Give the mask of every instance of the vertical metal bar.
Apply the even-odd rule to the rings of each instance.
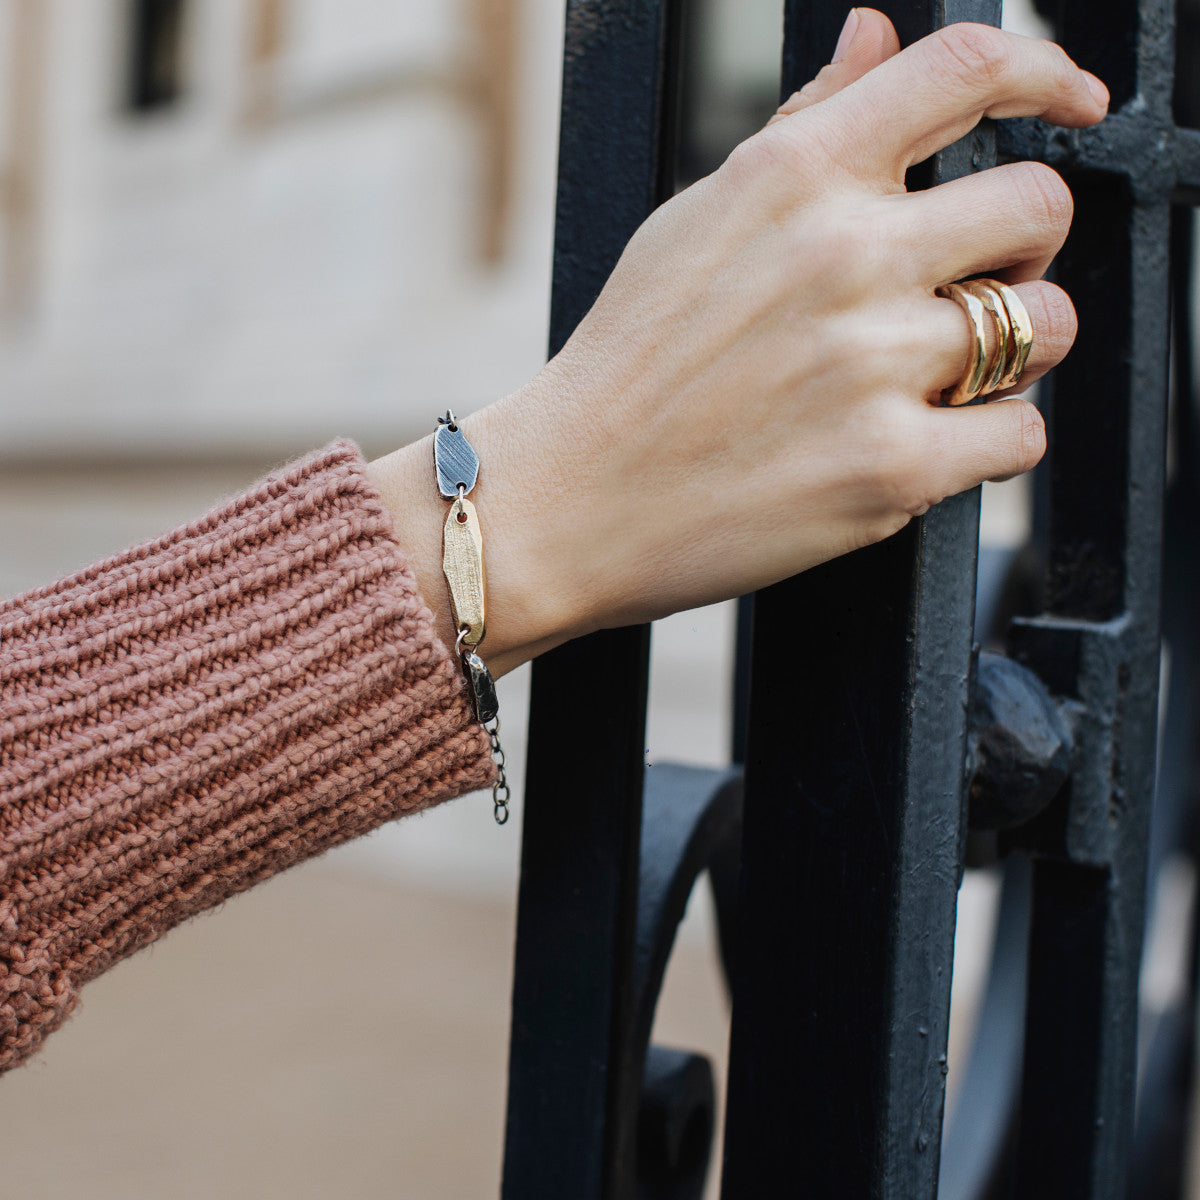
[[[1130,1167],[1132,1200],[1175,1200],[1186,1193],[1191,1143],[1191,1098],[1196,1082],[1197,1020],[1197,968],[1200,964],[1200,946],[1196,942],[1196,913],[1163,912],[1164,896],[1155,894],[1164,866],[1174,856],[1185,855],[1194,863],[1195,802],[1200,791],[1200,753],[1195,734],[1200,725],[1200,624],[1196,622],[1195,597],[1200,591],[1200,549],[1194,535],[1200,513],[1200,476],[1198,466],[1192,339],[1192,251],[1194,214],[1190,208],[1177,207],[1172,210],[1171,283],[1172,363],[1174,402],[1171,415],[1175,470],[1166,496],[1163,555],[1163,635],[1172,663],[1161,723],[1161,746],[1148,853],[1147,934],[1160,922],[1187,920],[1192,947],[1187,981],[1166,1009],[1141,1022],[1138,1078],[1137,1119]]]
[[[1116,1200],[1127,1195],[1136,1057],[1137,991],[1144,913],[1145,865],[1154,782],[1159,651],[1159,602],[1168,330],[1169,161],[1158,175],[1132,172],[1130,177],[1067,174],[1076,196],[1076,224],[1059,263],[1059,279],[1073,294],[1096,298],[1081,306],[1080,333],[1073,353],[1058,371],[1052,487],[1050,616],[1019,628],[1018,649],[1060,693],[1075,696],[1086,706],[1083,765],[1076,770],[1062,828],[1043,832],[1042,857],[1035,865],[1025,1070],[1018,1158],[1018,1192],[1092,1200]],[[1136,106],[1165,127],[1170,125],[1172,4],[1151,0],[1136,7]],[[1085,63],[1103,53],[1091,5],[1068,4],[1062,27],[1067,49]]]
[[[742,890],[731,1055],[723,1196],[887,1197],[910,1200],[936,1195],[957,890],[961,858],[965,719],[970,674],[979,499],[976,491],[947,501],[893,539],[758,594],[756,611]],[[816,73],[834,45],[845,6],[791,1],[785,26],[785,94]],[[884,5],[907,41],[951,20],[999,21],[999,0]],[[993,162],[995,141],[986,126],[936,158],[935,183]],[[815,631],[803,648],[804,688],[794,688],[794,672],[777,666],[783,628]]]
[[[649,630],[641,627],[603,632],[548,654],[534,668],[513,1004],[508,1117],[503,1192],[507,1200],[547,1197],[598,1200],[632,1194],[635,1122],[619,1101],[637,1092],[639,1064],[629,1056],[638,882]],[[671,193],[677,3],[660,0],[570,0],[567,16],[550,352],[557,352],[595,298],[636,226]]]

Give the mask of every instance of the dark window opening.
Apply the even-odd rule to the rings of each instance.
[[[127,105],[134,112],[153,112],[177,103],[185,90],[184,33],[187,0],[130,0],[130,62]]]
[[[1178,0],[1177,7],[1174,111],[1175,120],[1178,125],[1193,129],[1200,129],[1200,0]]]

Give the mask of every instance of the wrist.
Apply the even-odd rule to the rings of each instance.
[[[478,651],[496,678],[587,629],[566,584],[561,543],[554,533],[553,509],[526,450],[535,443],[531,423],[536,424],[537,388],[531,386],[459,422],[480,459],[478,483],[471,495],[482,531],[486,594],[486,636]],[[393,518],[396,536],[407,557],[422,596],[434,615],[437,633],[449,650],[457,637],[448,588],[442,569],[443,528],[451,504],[438,493],[431,435],[370,463],[368,470]]]

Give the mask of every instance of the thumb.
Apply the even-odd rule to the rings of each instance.
[[[899,39],[891,22],[883,13],[871,8],[855,8],[850,11],[838,41],[832,61],[811,81],[788,98],[767,124],[771,124],[832,96],[900,51]]]

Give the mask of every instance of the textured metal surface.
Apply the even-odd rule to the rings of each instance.
[[[497,718],[499,707],[494,681],[488,668],[479,655],[469,651],[462,656],[462,668],[470,688],[477,718],[481,724],[486,724]]]
[[[641,863],[635,961],[635,1018],[630,1028],[634,1046],[645,1046],[649,1041],[654,1015],[677,925],[682,920],[695,879],[740,832],[742,805],[742,772],[738,767],[721,770],[658,762],[646,783],[646,810],[641,841]]]
[[[1172,4],[1148,0],[1111,11],[1073,4],[1062,13],[1059,32],[1068,51],[1087,66],[1112,54],[1113,21],[1134,14],[1135,35],[1109,72],[1114,95],[1127,96],[1118,115],[1093,137],[1064,140],[1078,151],[1056,161],[1075,192],[1076,221],[1058,264],[1058,279],[1081,303],[1080,335],[1073,353],[1055,374],[1053,401],[1048,613],[1015,628],[1012,651],[1059,695],[1078,701],[1085,715],[1078,727],[1079,752],[1069,791],[1021,838],[1034,857],[1025,1061],[1017,1155],[1017,1186],[1028,1192],[1111,1200],[1128,1195],[1136,1057],[1137,989],[1144,918],[1146,850],[1154,790],[1159,652],[1160,563],[1166,402],[1168,205],[1178,179],[1171,111]]]
[[[629,1196],[634,1186],[636,1133],[627,1100],[640,1088],[641,1064],[630,1056],[639,871],[649,629],[641,627],[603,632],[545,655],[534,667],[514,985],[503,1194],[507,1200],[547,1197],[595,1200]],[[550,335],[550,351],[555,354],[595,299],[629,238],[653,208],[670,195],[673,176],[672,141],[678,6],[641,0],[573,0],[568,4]],[[581,730],[577,708],[562,702],[587,678],[591,705],[586,753],[577,753]]]
[[[972,830],[1011,829],[1029,822],[1050,804],[1069,778],[1075,742],[1068,716],[1034,673],[1002,655],[984,653],[979,658],[973,690],[968,729],[969,824]]]
[[[1195,597],[1200,593],[1200,546],[1194,534],[1200,522],[1200,389],[1197,385],[1195,349],[1189,344],[1197,300],[1193,293],[1194,213],[1176,208],[1172,224],[1172,288],[1174,405],[1172,434],[1176,470],[1167,495],[1164,535],[1164,587],[1163,636],[1171,662],[1161,723],[1160,754],[1148,860],[1148,927],[1189,928],[1191,951],[1188,976],[1166,1005],[1144,1014],[1139,1031],[1140,1061],[1131,1195],[1137,1200],[1174,1200],[1185,1193],[1192,1150],[1190,1119],[1196,1075],[1197,968],[1200,963],[1200,918],[1194,896],[1187,922],[1170,888],[1160,892],[1159,883],[1183,863],[1199,868],[1200,841],[1195,800],[1200,793],[1200,626],[1196,619]],[[1180,25],[1179,60],[1200,62],[1200,5],[1192,0],[1193,22]],[[1189,94],[1177,87],[1178,118],[1200,123],[1200,80],[1192,75],[1192,105],[1180,104]]]
[[[973,595],[978,523],[977,492],[943,503],[896,538],[767,591],[757,597],[747,771],[742,907],[737,950],[723,1195],[728,1199],[794,1193],[802,1160],[804,1196],[932,1197],[937,1181],[957,889],[961,854],[965,721],[972,646]],[[838,4],[794,3],[787,8],[784,94],[818,71],[845,15]],[[797,626],[821,631],[805,645],[805,687],[798,701],[772,684],[775,630]],[[947,19],[999,19],[999,4],[884,6],[907,42]],[[992,131],[986,126],[937,158],[932,180],[946,179],[991,162]]]
[[[456,631],[467,630],[467,641],[476,646],[483,640],[485,632],[485,604],[482,531],[474,505],[464,498],[451,504],[443,529],[443,572],[449,588]]]
[[[457,423],[440,422],[434,434],[435,469],[441,494],[448,499],[456,497],[461,489],[464,494],[469,494],[475,486],[479,470],[478,456]]]

